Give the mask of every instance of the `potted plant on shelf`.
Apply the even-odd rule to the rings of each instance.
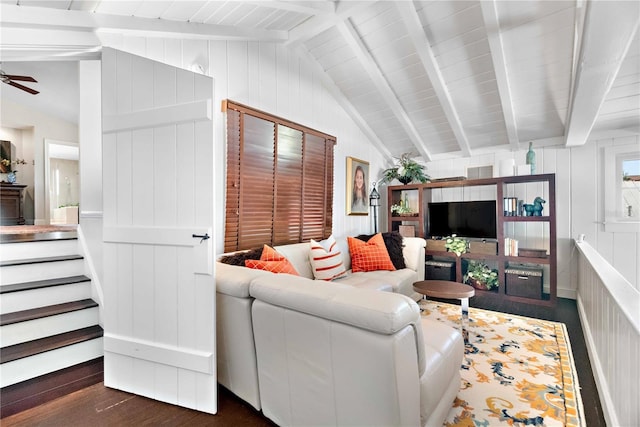
[[[499,285],[498,272],[492,269],[484,263],[480,261],[470,260],[466,274],[464,276],[464,282],[480,290],[488,290],[497,289]]]
[[[445,248],[450,252],[452,252],[459,256],[462,254],[467,252],[468,243],[465,239],[457,237],[456,234],[454,234],[445,238]]]
[[[400,204],[395,204],[391,205],[390,209],[394,216],[417,216],[417,213],[414,213],[408,205],[406,205],[402,202],[398,203]]]
[[[398,179],[402,183],[406,185],[415,181],[422,183],[428,182],[430,178],[425,171],[425,166],[418,163],[413,159],[414,156],[410,153],[405,153],[396,159],[396,164],[394,167],[386,169],[383,173],[382,182],[390,182],[394,179]]]

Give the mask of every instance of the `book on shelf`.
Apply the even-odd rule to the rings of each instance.
[[[505,256],[518,256],[518,240],[510,238],[505,238]]]
[[[504,216],[519,216],[520,214],[518,199],[514,197],[505,197],[503,200],[503,212]]]

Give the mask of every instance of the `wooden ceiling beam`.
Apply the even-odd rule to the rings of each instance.
[[[69,29],[93,32],[113,32],[150,37],[160,37],[190,39],[221,40],[240,40],[270,42],[285,42],[288,38],[287,32],[258,29],[250,29],[234,26],[205,24],[123,16],[72,10],[66,10],[38,7],[23,7],[1,3],[0,8],[0,14],[3,26],[22,26],[27,25],[35,28],[52,29]]]
[[[303,43],[328,29],[338,25],[356,14],[376,3],[376,1],[361,1],[357,2],[342,2],[338,4],[335,12],[331,15],[324,14],[320,16],[315,16],[295,28],[289,32],[289,39],[284,45]]]
[[[497,5],[495,0],[480,1],[480,3],[494,69],[495,76],[501,103],[508,140],[511,147],[514,151],[519,149],[519,139],[517,129],[517,123],[515,117],[508,72],[505,58],[504,47],[501,34],[497,9]]]
[[[326,72],[323,68],[308,51],[298,44],[293,49],[296,55],[304,60],[320,78],[324,87],[330,92],[333,97],[376,148],[390,162],[393,158],[390,152],[383,142],[371,128],[363,117],[359,114],[357,110]]]
[[[460,120],[432,49],[431,44],[426,35],[414,6],[412,2],[395,2],[396,7],[409,33],[415,49],[426,71],[435,92],[463,155],[468,158],[471,154],[470,146],[467,137]]]
[[[603,1],[592,1],[587,4],[580,54],[572,84],[572,96],[566,122],[565,143],[567,147],[585,145],[608,93],[612,86],[638,29],[640,12],[640,3],[636,1],[607,2]]]
[[[337,27],[348,46],[349,46],[362,66],[367,72],[374,85],[391,110],[411,141],[425,161],[431,161],[431,155],[425,143],[406,111],[389,85],[380,68],[364,44],[361,38],[353,26],[348,20],[337,25]]]

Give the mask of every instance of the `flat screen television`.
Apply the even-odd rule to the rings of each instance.
[[[440,202],[428,203],[428,233],[430,237],[443,237],[455,234],[460,237],[491,239],[497,238],[496,217],[496,203],[493,199],[489,201]]]

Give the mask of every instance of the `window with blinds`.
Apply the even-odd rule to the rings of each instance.
[[[267,244],[272,246],[328,238],[332,231],[333,186],[333,155],[336,138],[303,126],[231,101],[225,101],[225,108],[227,115],[227,169],[225,223],[225,252],[255,248]]]

